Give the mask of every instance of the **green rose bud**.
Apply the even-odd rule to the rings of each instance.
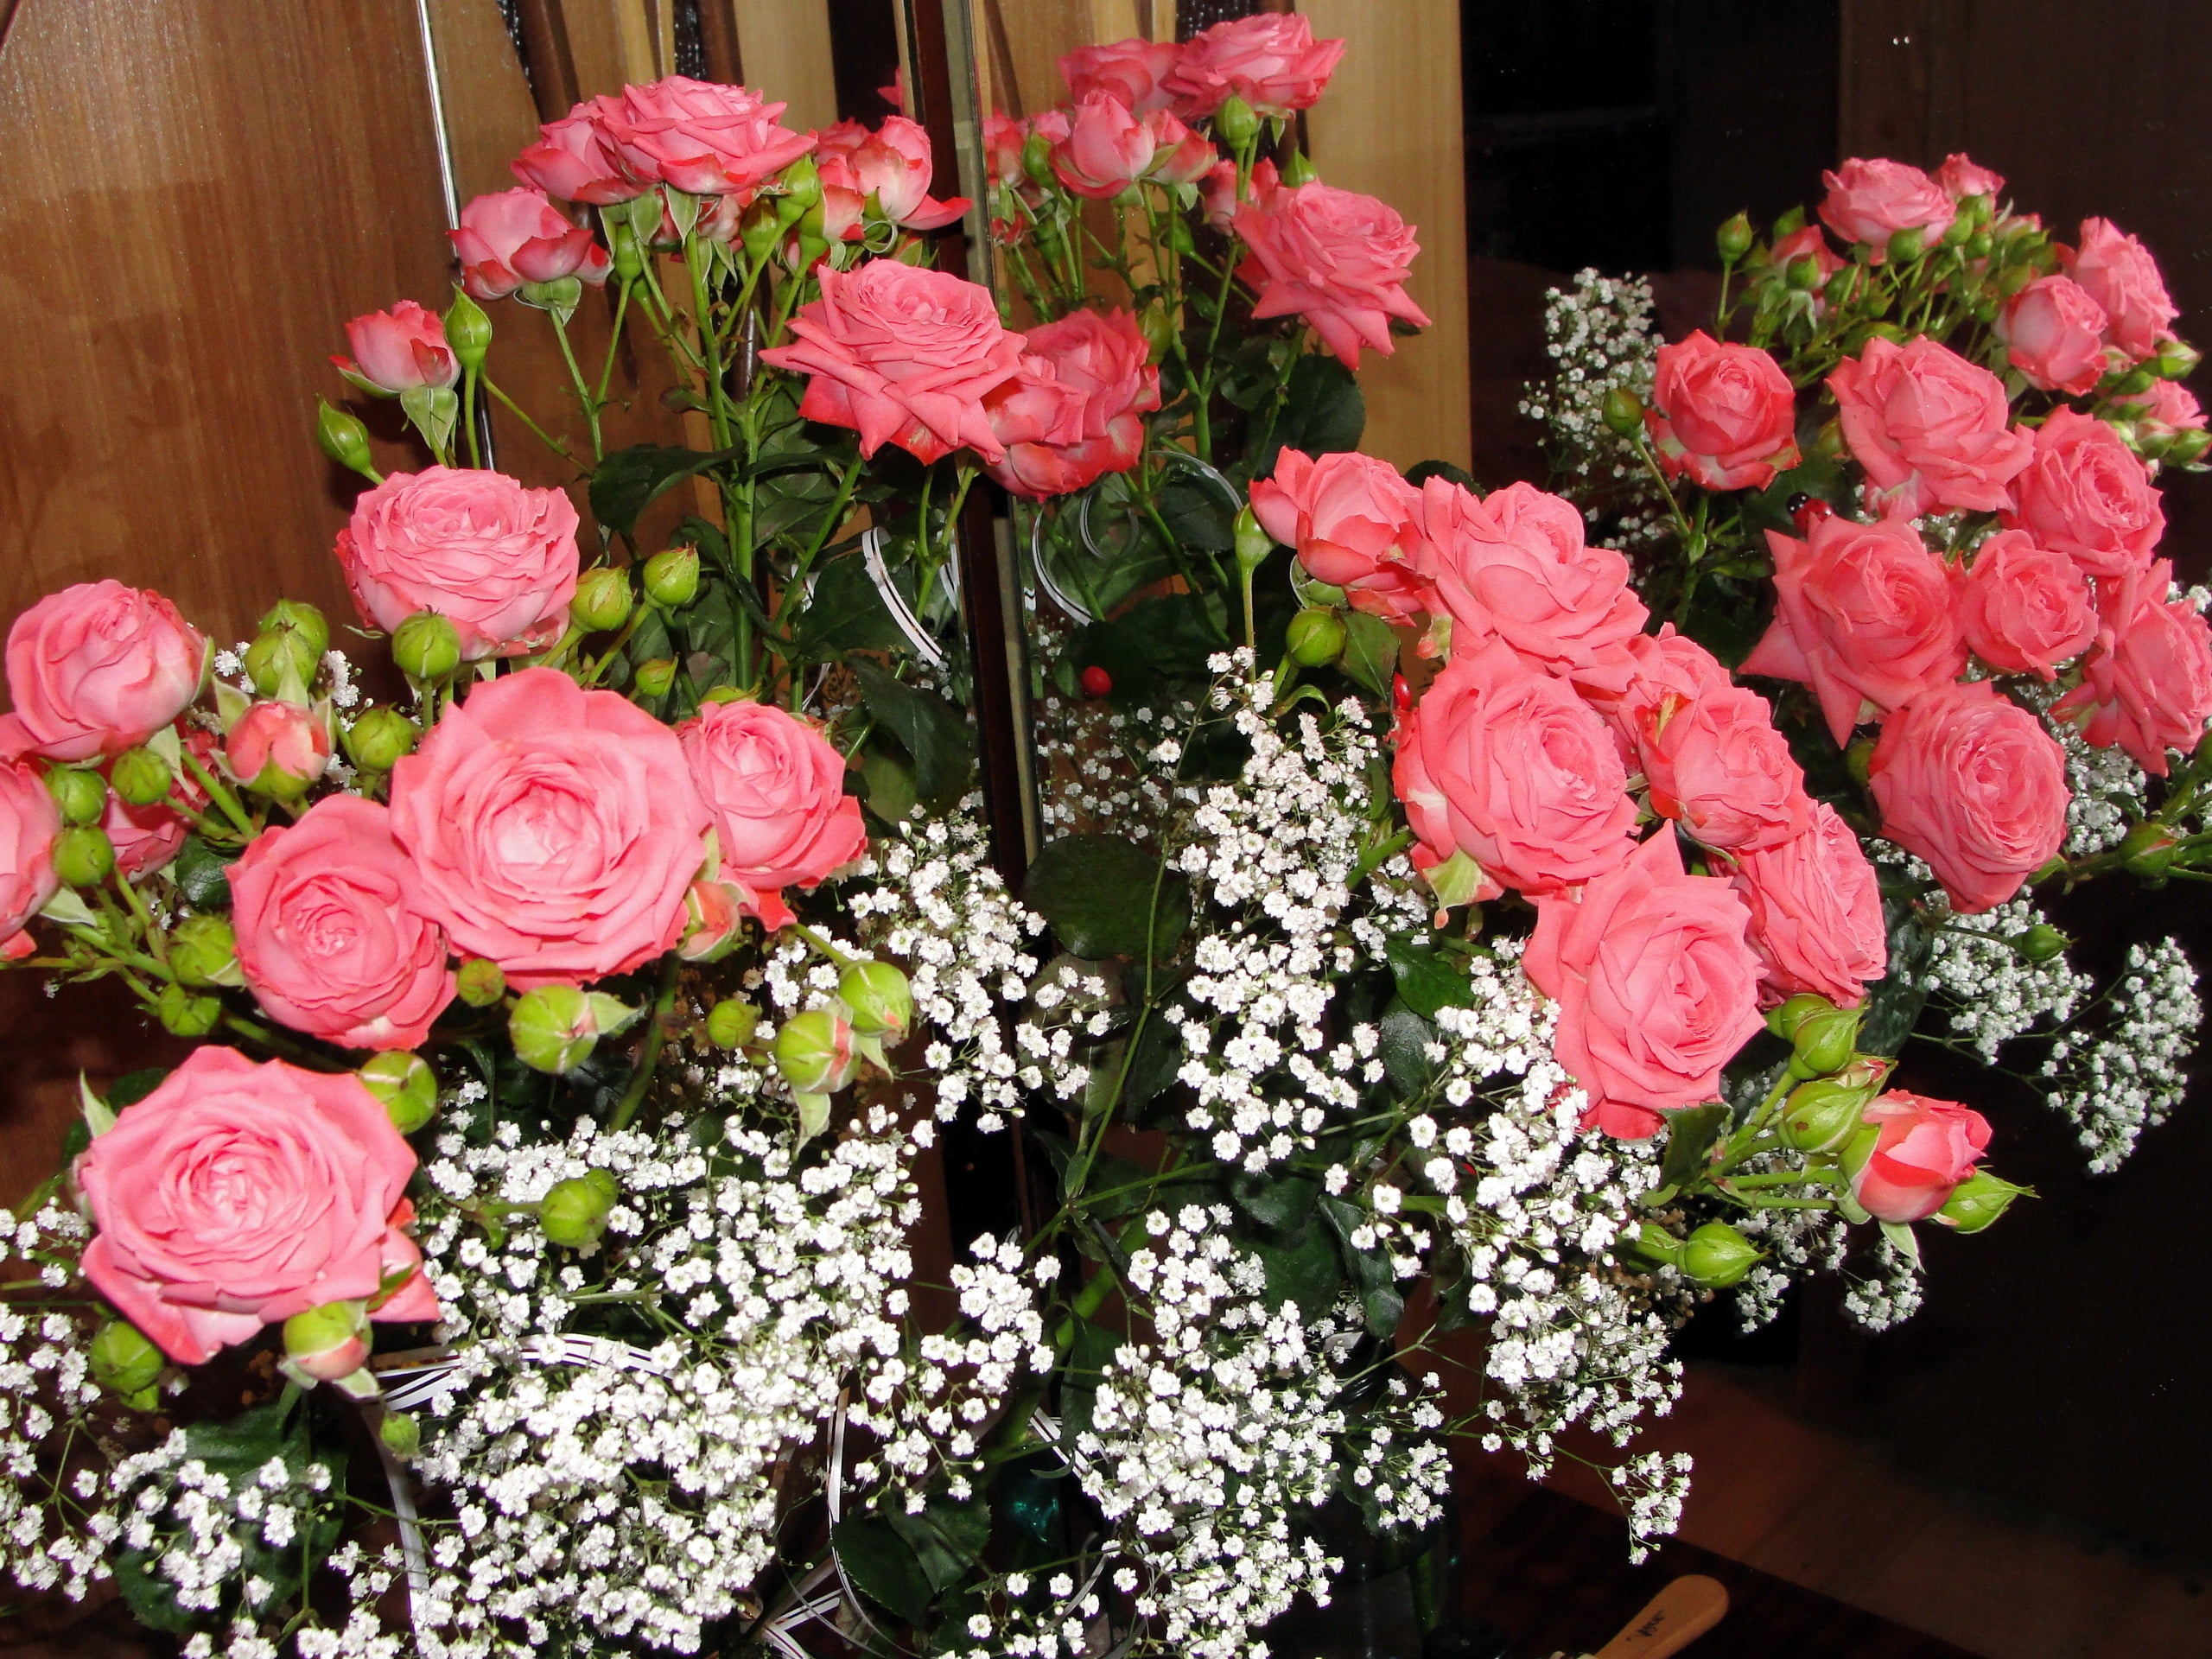
[[[2173,861],[2176,840],[2169,826],[2154,820],[2145,820],[2130,828],[2118,849],[2124,868],[2139,877],[2153,880],[2164,879]]]
[[[644,268],[643,257],[636,236],[626,219],[610,219],[607,223],[610,245],[610,261],[613,272],[619,283],[626,287],[640,279]]]
[[[1999,275],[1998,284],[2000,294],[2006,298],[2014,297],[2035,279],[2038,274],[2033,264],[2016,264],[2005,267]]]
[[[1051,140],[1042,132],[1032,130],[1025,140],[1022,156],[1023,171],[1030,181],[1041,188],[1050,189],[1057,188],[1057,180],[1051,162]]]
[[[695,547],[673,547],[657,554],[645,562],[643,570],[643,587],[652,602],[671,610],[690,604],[696,595],[700,581],[700,557]]]
[[[677,664],[671,658],[654,658],[638,664],[633,670],[633,681],[638,692],[644,696],[657,698],[666,694],[672,686],[677,670]]]
[[[282,600],[260,619],[258,627],[262,632],[289,631],[303,638],[317,660],[329,649],[330,635],[327,620],[319,607],[307,602]]]
[[[1847,1143],[1859,1128],[1863,1109],[1879,1090],[1887,1069],[1878,1063],[1860,1061],[1832,1076],[1808,1080],[1794,1089],[1784,1102],[1777,1130],[1784,1144],[1797,1151],[1814,1154],[1831,1152]]]
[[[842,971],[836,994],[850,1011],[852,1028],[865,1035],[887,1034],[895,1037],[904,1036],[911,1022],[912,1012],[912,988],[906,974],[889,963],[870,961],[853,963]]]
[[[314,1382],[334,1382],[360,1370],[366,1363],[371,1348],[371,1331],[364,1300],[347,1300],[325,1304],[287,1319],[283,1328],[286,1372],[311,1387]]]
[[[1719,226],[1716,233],[1716,245],[1724,264],[1732,264],[1743,259],[1752,245],[1754,232],[1746,214],[1740,212]]]
[[[506,987],[503,972],[496,963],[486,958],[472,958],[463,962],[456,974],[457,995],[466,1005],[475,1007],[488,1007],[499,1002],[505,995]]]
[[[740,221],[739,239],[749,263],[758,264],[773,251],[787,225],[781,216],[781,210],[788,205],[788,199],[763,196],[745,211]],[[793,209],[793,219],[800,210]]]
[[[2160,378],[2174,380],[2185,378],[2194,372],[2202,360],[2201,353],[2178,339],[2170,339],[2161,344],[2158,353],[2152,361],[2154,371]]]
[[[2155,383],[2155,377],[2147,370],[2139,367],[2117,377],[2109,378],[2102,390],[2109,394],[2121,396],[2135,396],[2148,392]]]
[[[1876,741],[1871,737],[1859,737],[1846,749],[1845,760],[1847,773],[1863,787],[1868,785],[1871,776],[1871,764]]]
[[[1798,1027],[1807,1019],[1816,1014],[1833,1011],[1835,1005],[1827,998],[1808,993],[1801,993],[1791,996],[1766,1014],[1766,1022],[1770,1032],[1786,1040],[1794,1041]]]
[[[805,209],[819,203],[823,199],[817,165],[810,154],[801,157],[789,165],[779,177],[783,189],[779,200],[785,205],[789,222],[797,219]]]
[[[51,857],[54,869],[62,883],[72,887],[98,887],[112,872],[115,865],[114,846],[103,830],[91,825],[77,825],[64,829],[54,841]]]
[[[111,768],[110,783],[117,794],[127,804],[139,806],[152,805],[167,798],[175,779],[168,761],[150,749],[139,747],[127,750],[117,757]]]
[[[302,692],[310,683],[320,664],[321,652],[315,651],[310,639],[290,628],[264,631],[248,646],[243,663],[256,690],[265,696],[279,696],[290,677]]]
[[[1332,609],[1319,608],[1300,611],[1290,620],[1286,636],[1287,649],[1294,660],[1304,666],[1316,667],[1335,661],[1343,650],[1348,635],[1345,623],[1338,613]]]
[[[418,1055],[402,1049],[378,1053],[356,1072],[365,1086],[383,1103],[394,1127],[402,1135],[411,1134],[423,1127],[435,1115],[438,1103],[438,1081],[434,1070]]]
[[[1294,188],[1317,181],[1319,175],[1309,159],[1300,151],[1293,150],[1282,162],[1278,175],[1282,186]]]
[[[366,428],[357,416],[319,399],[316,440],[325,454],[340,464],[375,481],[379,478],[371,454]]]
[[[1643,406],[1635,392],[1624,387],[1615,387],[1606,393],[1602,404],[1602,418],[1608,429],[1618,436],[1625,438],[1633,436],[1643,429]]]
[[[1150,307],[1141,313],[1139,318],[1140,329],[1147,344],[1149,358],[1155,362],[1160,361],[1173,346],[1176,334],[1176,321],[1172,314],[1162,307]]]
[[[1909,264],[1921,257],[1926,245],[1926,235],[1923,227],[1907,226],[1898,230],[1891,236],[1887,246],[1889,259],[1897,264]]]
[[[1217,137],[1235,149],[1243,149],[1256,141],[1261,127],[1260,118],[1249,104],[1240,97],[1232,94],[1220,106],[1215,116],[1214,129]]]
[[[728,1050],[738,1049],[750,1043],[757,1028],[760,1014],[758,1007],[741,998],[731,997],[716,1003],[708,1014],[707,1033],[709,1041],[718,1047]]]
[[[358,767],[365,772],[382,773],[391,770],[399,760],[413,751],[421,733],[414,722],[395,708],[379,707],[366,710],[344,731],[344,746]]]
[[[451,676],[459,667],[462,655],[458,631],[449,620],[429,610],[415,613],[401,623],[392,637],[392,657],[403,671],[416,681],[439,681]]]
[[[1726,1288],[1739,1282],[1763,1255],[1740,1231],[1725,1223],[1715,1221],[1702,1224],[1692,1232],[1682,1248],[1681,1265],[1683,1275],[1700,1286],[1713,1289]]]
[[[1275,545],[1273,538],[1260,524],[1249,504],[1240,509],[1234,522],[1234,553],[1241,569],[1249,573],[1265,561]]]
[[[1810,1014],[1799,1022],[1793,1040],[1793,1054],[1789,1067],[1792,1076],[1802,1077],[1823,1077],[1840,1071],[1853,1061],[1861,1017],[1861,1010],[1832,1009]]]
[[[2188,429],[2177,434],[2169,445],[2166,459],[2177,465],[2189,465],[2200,460],[2212,445],[2212,431],[2202,429]]]
[[[1772,239],[1779,242],[1803,229],[1807,221],[1803,207],[1796,206],[1787,210],[1775,220],[1771,232]]]
[[[2038,963],[2050,961],[2063,954],[2072,942],[2065,933],[2046,923],[2040,923],[2012,937],[2010,941],[2018,954],[2026,961]]]
[[[472,296],[459,289],[442,321],[448,345],[464,371],[481,371],[494,332],[488,315]]]
[[[189,1038],[205,1036],[216,1028],[222,1020],[222,1003],[214,996],[195,994],[186,987],[173,983],[164,987],[157,1000],[156,1016],[165,1029],[176,1036]]]
[[[2007,1181],[1984,1168],[1977,1168],[1954,1192],[1933,1219],[1962,1234],[1976,1233],[1993,1224],[2019,1196],[2034,1196],[2032,1189]]]
[[[1817,259],[1808,255],[1792,261],[1785,271],[1785,280],[1789,289],[1801,292],[1808,292],[1820,284],[1820,270]]]
[[[203,913],[184,918],[171,930],[168,944],[168,963],[178,982],[193,988],[244,985],[243,976],[236,958],[236,942],[232,925],[222,916]]]
[[[592,1054],[600,1032],[588,995],[575,986],[554,985],[531,991],[518,999],[509,1016],[509,1033],[517,1056],[526,1065],[540,1071],[558,1076],[572,1071]]]
[[[581,1177],[563,1179],[548,1190],[538,1208],[540,1228],[549,1243],[580,1250],[596,1245],[605,1231],[607,1219],[620,1194],[614,1175],[606,1170],[594,1167]]]
[[[744,700],[746,695],[739,687],[724,683],[710,687],[701,694],[700,700],[702,705],[727,703]]]
[[[378,1436],[385,1446],[397,1457],[403,1459],[411,1459],[419,1452],[422,1436],[418,1421],[406,1413],[387,1410],[378,1427]]]
[[[66,824],[79,826],[96,825],[105,814],[107,795],[107,783],[96,772],[75,767],[55,767],[46,773],[46,785]]]
[[[829,1007],[794,1014],[778,1032],[772,1048],[777,1068],[797,1093],[829,1095],[842,1090],[850,1080],[854,1064],[853,1030],[850,1022]]]
[[[154,1389],[165,1364],[165,1357],[155,1344],[136,1327],[122,1319],[111,1319],[99,1327],[89,1344],[87,1359],[94,1380],[137,1409],[150,1409],[156,1402]]]
[[[599,567],[581,575],[570,611],[573,624],[586,632],[608,632],[620,627],[629,618],[634,604],[628,571],[610,567]]]

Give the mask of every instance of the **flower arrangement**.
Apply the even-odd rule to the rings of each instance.
[[[1384,203],[1325,184],[1292,140],[1343,50],[1269,13],[1170,46],[1130,41],[1071,54],[1065,109],[987,124],[983,217],[1007,295],[933,267],[927,234],[957,219],[912,121],[795,133],[757,92],[675,79],[578,105],[452,232],[461,289],[442,317],[407,300],[350,325],[346,380],[402,404],[426,464],[381,475],[357,416],[324,406],[324,447],[368,481],[335,550],[381,666],[358,670],[312,607],[280,601],[250,642],[219,650],[157,594],[102,581],[49,596],[14,621],[0,737],[0,952],[22,972],[120,982],[191,1053],[85,1097],[71,1161],[0,1230],[23,1272],[0,1299],[0,1557],[19,1586],[82,1598],[107,1580],[195,1658],[774,1649],[836,1639],[962,1656],[1262,1652],[1268,1623],[1329,1589],[1351,1535],[1417,1552],[1441,1522],[1455,1436],[1546,1468],[1620,1446],[1680,1390],[1671,1333],[1720,1293],[1757,1324],[1803,1272],[1843,1270],[1870,1325],[1910,1312],[1922,1224],[1979,1231],[2021,1192],[1983,1165],[1999,1130],[1974,1109],[1891,1084],[1915,1028],[1984,1057],[2042,1036],[2046,1091],[2108,1167],[2177,1098],[2197,1004],[2177,947],[2139,948],[2113,988],[2076,972],[2034,893],[2102,875],[2196,878],[2212,659],[2196,600],[2170,594],[2152,471],[2204,449],[2156,266],[2101,220],[2061,249],[1977,167],[1847,162],[1813,225],[1723,227],[1729,278],[1713,333],[1658,344],[1636,284],[1590,281],[1554,307],[1562,381],[1531,393],[1557,437],[1565,495],[1360,455],[1357,363],[1425,321],[1406,292],[1415,235]],[[976,810],[954,538],[981,478],[1007,490],[1036,610],[1048,842],[1009,892]],[[956,1119],[1022,1138],[1041,1200],[1022,1233],[977,1240],[931,1284],[919,1158]],[[604,446],[607,395],[568,334],[585,303],[661,346],[712,447]],[[574,406],[524,411],[493,376],[523,307],[544,314]],[[1688,1465],[1648,1452],[1607,1467],[1638,1545],[1674,1524]],[[480,463],[493,404],[573,469],[575,488],[533,488]],[[654,503],[689,481],[701,504],[652,552]],[[1624,552],[1592,545],[1585,506],[1621,525]]]

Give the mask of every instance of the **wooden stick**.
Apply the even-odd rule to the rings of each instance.
[[[1719,1623],[1728,1611],[1728,1592],[1719,1582],[1704,1575],[1686,1575],[1672,1581],[1618,1635],[1596,1655],[1593,1659],[1667,1659]]]

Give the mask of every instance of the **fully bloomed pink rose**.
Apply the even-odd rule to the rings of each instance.
[[[2107,424],[2072,408],[2057,408],[2035,432],[2031,461],[2013,483],[2012,508],[1999,513],[2005,526],[2027,530],[2037,544],[2067,555],[2088,575],[2105,578],[2141,570],[2149,563],[2164,528],[2160,493],[2152,486],[2146,466]]]
[[[1175,96],[1163,83],[1179,60],[1183,49],[1176,44],[1133,38],[1107,44],[1085,45],[1059,58],[1058,66],[1075,104],[1096,93],[1114,97],[1136,115],[1169,109]]]
[[[1764,489],[1779,471],[1796,466],[1800,454],[1795,438],[1795,393],[1788,378],[1770,354],[1755,347],[1718,341],[1700,328],[1678,344],[1662,345],[1657,350],[1652,399],[1644,416],[1662,467],[1671,479],[1687,473],[1699,486],[1712,490]]]
[[[1532,663],[1556,672],[1588,664],[1640,632],[1648,614],[1630,587],[1629,564],[1619,552],[1586,545],[1583,516],[1571,503],[1520,481],[1483,499],[1449,480],[1432,477],[1422,485],[1422,538],[1417,556],[1420,574],[1435,588],[1435,603],[1452,617],[1454,653],[1500,641]]]
[[[2108,321],[2106,312],[2089,293],[2069,276],[2055,275],[2036,278],[2004,304],[1993,328],[2005,345],[2008,361],[2035,386],[2079,396],[2093,391],[2109,366],[2102,339]]]
[[[1743,901],[1723,879],[1686,874],[1675,836],[1662,829],[1613,871],[1593,879],[1576,894],[1546,893],[1536,899],[1537,921],[1522,963],[1532,983],[1560,1006],[1554,1053],[1590,1098],[1584,1121],[1620,1138],[1646,1139],[1662,1126],[1661,1112],[1698,1103],[1715,1096],[1721,1070],[1763,1024],[1758,1007],[1760,962],[1745,938],[1750,917]]]
[[[1935,1215],[1972,1173],[1992,1138],[1990,1126],[1981,1115],[1961,1104],[1891,1090],[1866,1107],[1861,1122],[1873,1135],[1862,1134],[1846,1153],[1846,1164],[1862,1159],[1850,1177],[1853,1197],[1872,1217],[1887,1223],[1909,1224]]]
[[[1149,172],[1157,144],[1153,130],[1119,99],[1107,92],[1092,92],[1074,106],[1067,136],[1052,147],[1051,158],[1055,174],[1067,189],[1087,199],[1105,200],[1116,196]]]
[[[1385,461],[1349,451],[1310,457],[1299,450],[1281,450],[1272,478],[1255,481],[1249,493],[1252,512],[1274,540],[1294,549],[1300,565],[1316,580],[1343,588],[1352,608],[1393,621],[1407,621],[1433,608],[1433,591],[1420,570],[1421,495]]]
[[[1481,868],[1475,899],[1496,898],[1506,885],[1524,892],[1548,892],[1592,880],[1618,868],[1630,853],[1636,812],[1618,750],[1600,720],[1563,681],[1535,669],[1503,645],[1494,643],[1482,651],[1454,657],[1404,719],[1394,766],[1393,784],[1417,839],[1411,860],[1427,873],[1462,853]]]
[[[1255,319],[1301,315],[1345,365],[1357,370],[1363,345],[1389,356],[1395,351],[1389,327],[1393,319],[1425,327],[1429,319],[1404,291],[1418,248],[1414,231],[1392,207],[1373,197],[1316,182],[1260,193],[1255,180],[1254,199],[1236,207],[1230,223],[1249,252],[1240,273],[1260,291],[1252,315]]]
[[[82,1258],[86,1279],[178,1364],[201,1364],[224,1347],[250,1340],[265,1325],[334,1301],[367,1301],[376,1319],[415,1323],[438,1318],[436,1299],[421,1272],[421,1251],[401,1229],[413,1217],[404,1191],[417,1160],[379,1103],[353,1074],[312,1072],[277,1060],[257,1065],[231,1048],[200,1047],[76,1160],[73,1174],[97,1230]]]
[[[575,104],[567,116],[540,126],[540,140],[526,148],[509,165],[518,181],[561,200],[605,207],[630,200],[643,194],[645,187],[626,174],[617,152],[607,136],[604,122],[607,111],[619,106],[620,99],[604,95]]]
[[[777,124],[785,105],[764,101],[759,93],[741,86],[709,83],[676,74],[645,86],[626,86],[619,98],[601,103],[598,118],[604,137],[632,178],[646,184],[663,184],[693,195],[737,195],[750,200],[751,193],[810,149],[812,139]]]
[[[1652,810],[1680,823],[1694,839],[1708,848],[1739,855],[1773,847],[1802,834],[1811,824],[1813,803],[1804,791],[1802,772],[1773,721],[1766,700],[1745,688],[1716,685],[1693,697],[1664,695],[1639,720],[1637,756],[1649,785]]]
[[[240,782],[285,798],[297,798],[324,774],[333,754],[329,727],[305,707],[279,699],[265,699],[254,702],[231,727],[225,737],[225,762],[232,777]]]
[[[874,196],[881,219],[908,230],[936,230],[957,220],[969,205],[965,197],[940,201],[927,194],[933,177],[933,155],[926,130],[904,116],[891,116],[874,132],[857,121],[846,121],[811,135],[824,199],[825,225],[832,239],[849,239],[861,235],[867,200]]]
[[[858,801],[843,792],[845,761],[815,727],[769,704],[743,699],[708,705],[677,731],[692,778],[711,815],[718,837],[721,874],[741,884],[750,896],[746,906],[772,929],[791,919],[780,890],[793,884],[811,889],[834,870],[858,857],[867,844]]]
[[[1160,376],[1133,315],[1118,309],[1106,314],[1082,309],[1027,331],[1020,375],[988,394],[984,401],[994,434],[1005,448],[1005,459],[989,470],[1007,489],[1033,499],[1078,491],[1109,472],[1123,472],[1137,464],[1145,438],[1142,415],[1160,406]]]
[[[1859,358],[1841,359],[1828,378],[1845,439],[1866,474],[1868,504],[1884,512],[1910,518],[1940,510],[1995,511],[2009,500],[2006,486],[2027,465],[2032,450],[2030,436],[2008,427],[2009,408],[2002,384],[1996,376],[1924,335],[1901,345],[1878,336],[1869,340]]]
[[[1951,153],[1935,174],[1935,181],[1956,201],[1978,195],[1993,200],[2002,191],[2005,181],[2002,176],[1962,153]]]
[[[160,803],[142,806],[129,804],[111,791],[99,824],[114,849],[117,870],[127,880],[137,880],[165,868],[181,852],[188,830],[185,820],[169,807]],[[0,955],[5,955],[5,944],[0,944]]]
[[[435,611],[454,623],[467,659],[541,649],[555,642],[565,627],[578,576],[577,514],[566,493],[556,488],[531,489],[499,473],[434,466],[417,474],[393,474],[357,499],[349,525],[338,535],[335,550],[364,621],[391,632],[419,611]]]
[[[2121,747],[2153,776],[2167,775],[2169,750],[2192,751],[2212,716],[2212,626],[2186,601],[2167,601],[2171,563],[2158,559],[2140,576],[2108,579],[2100,583],[2101,617],[2093,649],[2082,665],[2082,682],[2053,705],[2054,716],[2075,720],[2093,746]]]
[[[2063,751],[2032,715],[2005,698],[1986,681],[1950,684],[1926,691],[1886,720],[1871,759],[1869,784],[1881,812],[1883,835],[1926,861],[1960,913],[1979,913],[2012,899],[2028,875],[2055,856],[2064,841],[2069,791]]]
[[[1192,118],[1213,115],[1230,95],[1238,97],[1261,116],[1285,117],[1318,103],[1345,48],[1344,40],[1315,40],[1308,19],[1294,13],[1263,13],[1216,24],[1198,33],[1183,46],[1177,61],[1164,77],[1163,86],[1176,99],[1178,112]]]
[[[475,197],[462,211],[460,226],[448,232],[462,270],[462,286],[471,296],[482,302],[504,297],[526,283],[554,282],[571,276],[593,285],[604,283],[611,269],[610,258],[588,230],[572,224],[556,209],[542,190],[521,188]]]
[[[285,1027],[345,1047],[380,1050],[417,1047],[455,993],[444,934],[417,906],[416,868],[392,837],[387,808],[360,797],[337,793],[315,804],[292,826],[265,830],[228,869],[238,966],[264,1010]]]
[[[1839,169],[1821,175],[1828,193],[1818,209],[1819,218],[1844,241],[1870,245],[1872,264],[1885,263],[1888,241],[1899,229],[1919,228],[1931,243],[1948,228],[1957,212],[1952,195],[1919,168],[1888,159],[1847,159]]]
[[[790,327],[798,343],[761,353],[762,361],[810,378],[799,411],[805,418],[857,430],[863,454],[872,457],[885,442],[896,443],[927,464],[966,444],[989,463],[1002,461],[1005,448],[993,433],[982,399],[1019,372],[1022,339],[1003,327],[988,289],[948,273],[925,270],[891,259],[877,259],[848,273],[825,268],[820,273],[821,299],[802,307]]]
[[[2068,275],[2094,300],[2107,317],[2105,340],[2133,362],[2156,355],[2163,341],[2172,337],[2171,327],[2177,315],[2155,259],[2137,237],[2123,233],[2108,220],[2093,217],[2082,222],[2078,249],[2060,249],[2061,262]]]
[[[1967,645],[1986,664],[2005,672],[2033,673],[2048,682],[2055,677],[2057,666],[2087,649],[2095,633],[2096,621],[2088,582],[2067,556],[2037,546],[2024,531],[1999,531],[1979,546],[1969,566],[1951,568],[1956,615]]]
[[[346,327],[353,357],[334,356],[331,360],[341,372],[380,391],[395,395],[416,388],[450,388],[460,379],[461,365],[448,344],[441,319],[413,301],[402,300],[387,311],[378,311],[353,318]]]
[[[0,759],[16,759],[30,753],[67,762],[118,753],[142,742],[173,721],[198,695],[207,656],[207,641],[157,593],[104,580],[70,587],[44,598],[17,617],[9,632],[6,651],[7,682],[15,712],[0,717]]]
[[[24,762],[0,763],[0,959],[18,960],[33,953],[36,946],[24,929],[27,923],[57,892],[60,884],[52,865],[53,844],[61,828],[58,808],[37,767]]]
[[[684,893],[704,863],[709,817],[674,733],[615,692],[583,690],[560,671],[539,667],[478,684],[395,769],[391,786],[391,833],[417,865],[419,909],[442,927],[460,954],[490,958],[520,988],[590,980],[636,968],[675,945],[684,924]]]
[[[1815,802],[1810,823],[1799,834],[1774,846],[1738,854],[1731,878],[1751,912],[1750,943],[1763,964],[1763,1001],[1772,1003],[1802,991],[1824,995],[1840,1006],[1854,1007],[1863,1001],[1865,984],[1882,978],[1887,963],[1887,937],[1878,876],[1853,831],[1826,802]]]
[[[1885,713],[1955,678],[1966,664],[1966,651],[1952,616],[1945,568],[1908,524],[1894,518],[1867,525],[1834,517],[1815,521],[1807,541],[1769,531],[1777,602],[1772,622],[1738,671],[1796,681],[1813,688],[1838,747],[1847,745],[1866,703]]]

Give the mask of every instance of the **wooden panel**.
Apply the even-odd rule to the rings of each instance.
[[[745,84],[788,105],[782,123],[796,130],[821,129],[837,120],[837,98],[830,40],[830,22],[826,0],[702,0],[704,6],[721,6],[732,15]]]
[[[429,12],[438,54],[442,108],[458,198],[464,204],[474,195],[512,189],[517,182],[507,164],[512,156],[535,139],[541,117],[496,0],[430,0]]]

